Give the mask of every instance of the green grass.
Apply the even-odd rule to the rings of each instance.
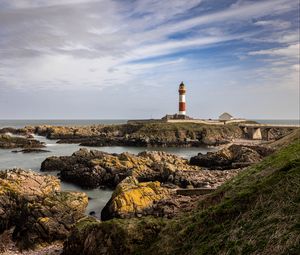
[[[277,254],[295,254],[300,251],[300,234],[299,230],[300,220],[300,142],[296,142],[279,152],[267,158],[261,163],[248,169],[237,177],[224,185],[200,204],[197,210],[183,217],[171,221],[161,233],[158,239],[145,254],[150,254],[155,251],[160,251],[156,254]]]

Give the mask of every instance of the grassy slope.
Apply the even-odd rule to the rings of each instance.
[[[266,159],[261,163],[248,169],[237,177],[224,185],[200,204],[198,210],[186,216],[171,221],[161,233],[158,238],[144,254],[186,254],[300,254],[300,144],[298,140],[291,145]]]

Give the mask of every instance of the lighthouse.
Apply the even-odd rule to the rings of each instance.
[[[179,91],[178,89],[179,95],[179,115],[181,115],[185,116],[186,114],[186,97],[185,99],[186,90],[185,86],[183,82],[181,82],[181,84],[179,86]]]

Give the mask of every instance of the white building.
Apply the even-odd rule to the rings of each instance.
[[[226,121],[234,119],[234,117],[228,113],[226,112],[225,112],[219,116],[219,121]]]

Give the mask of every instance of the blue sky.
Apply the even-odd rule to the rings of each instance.
[[[13,118],[141,118],[158,117],[177,112],[178,85],[183,80],[187,87],[187,112],[190,116],[202,118],[215,118],[224,111],[230,112],[233,116],[251,118],[299,118],[299,2],[295,0],[175,0],[169,1],[142,0],[0,0],[0,119]]]

